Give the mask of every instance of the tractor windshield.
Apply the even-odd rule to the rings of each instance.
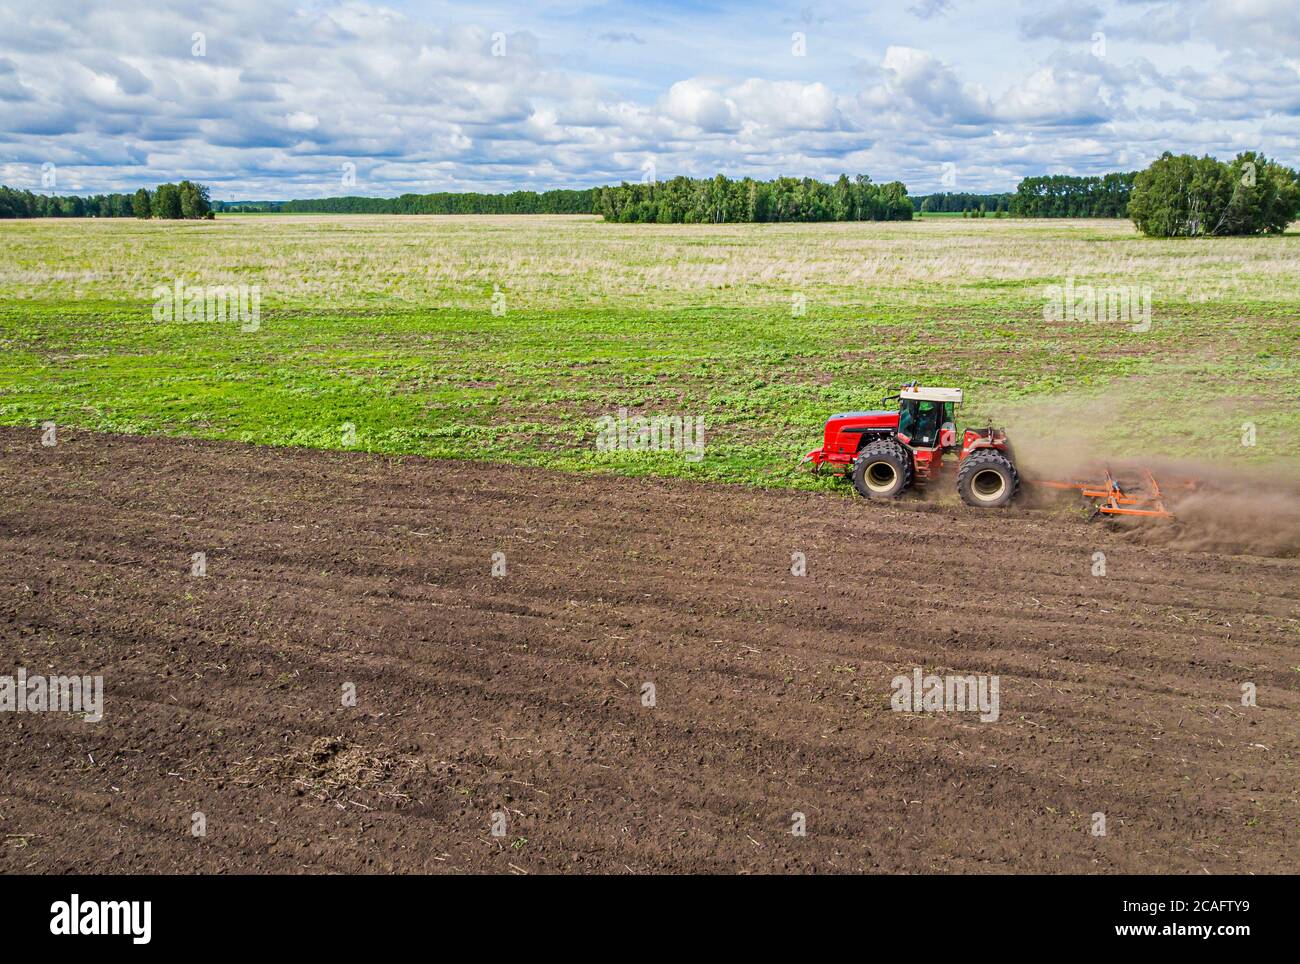
[[[898,432],[911,440],[911,444],[919,446],[932,446],[937,444],[944,408],[943,403],[931,401],[919,401],[905,400],[900,406],[900,415]]]

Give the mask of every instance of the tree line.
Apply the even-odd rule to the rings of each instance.
[[[1022,217],[1128,217],[1144,235],[1160,237],[1245,235],[1282,232],[1300,213],[1300,174],[1255,152],[1244,152],[1228,163],[1212,157],[1166,152],[1144,170],[1093,177],[1051,176],[1025,178],[1019,185],[1010,205],[1010,214]]]
[[[1084,177],[1060,175],[1032,177],[1022,179],[1011,199],[1008,211],[1013,217],[1090,217],[1095,218],[1114,217],[1119,218],[1126,217],[1129,200],[1137,171]]]
[[[122,217],[177,219],[201,219],[214,217],[208,187],[185,179],[177,184],[163,184],[150,191],[142,187],[132,194],[102,194],[83,197],[77,195],[61,196],[46,195],[0,186],[0,218],[83,217],[115,218]]]
[[[561,189],[542,192],[520,190],[506,194],[464,193],[404,194],[396,198],[379,198],[350,196],[279,202],[273,210],[290,213],[437,214],[586,214],[592,211],[592,189],[578,190]]]
[[[675,178],[661,182],[638,183],[599,188],[594,190],[592,212],[615,222],[696,223],[881,220],[911,220],[914,211],[905,186],[900,181],[877,185],[866,175],[858,175],[851,180],[845,174],[832,184],[810,178],[799,179],[784,177],[765,182],[747,178],[732,181],[720,173],[712,179]]]
[[[506,194],[459,193],[405,194],[395,198],[341,197],[273,202],[211,202],[208,188],[188,180],[125,194],[51,196],[0,186],[0,218],[63,217],[212,218],[214,210],[255,210],[294,213],[447,214],[597,214],[611,222],[694,223],[910,220],[916,208],[923,212],[961,212],[968,217],[1003,216],[1042,218],[1091,217],[1130,217],[1142,232],[1157,237],[1281,233],[1300,210],[1300,174],[1255,152],[1244,152],[1230,162],[1166,152],[1146,170],[1085,177],[1054,175],[1023,178],[1014,194],[937,193],[912,200],[901,182],[874,184],[870,177],[841,175],[834,183],[808,178],[783,177],[770,180],[676,177],[663,182],[631,183],[581,190],[517,191]]]
[[[948,192],[914,197],[912,201],[920,213],[962,213],[979,212],[979,216],[1009,212],[1013,195],[1009,193],[991,194],[980,194]]]

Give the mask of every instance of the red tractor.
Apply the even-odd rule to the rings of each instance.
[[[899,408],[842,413],[831,416],[825,425],[824,446],[805,457],[817,472],[828,470],[846,475],[860,494],[869,499],[896,499],[912,485],[926,484],[940,475],[945,453],[958,452],[956,479],[958,492],[968,505],[985,508],[1006,506],[1016,494],[1020,483],[1009,441],[1001,429],[966,429],[958,445],[954,420],[954,407],[962,401],[961,389],[920,387],[915,381],[882,401],[882,406],[896,400]]]

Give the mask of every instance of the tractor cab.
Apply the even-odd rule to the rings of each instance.
[[[914,382],[902,388],[897,398],[899,405],[899,415],[897,433],[899,440],[913,449],[949,449],[956,445],[955,420],[955,406],[962,402],[962,389],[922,387]]]
[[[903,387],[898,395],[899,415],[896,439],[912,451],[914,481],[920,483],[928,481],[940,471],[944,452],[956,445],[954,406],[962,401],[961,389],[923,387],[914,382]]]

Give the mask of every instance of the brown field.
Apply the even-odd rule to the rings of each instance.
[[[0,444],[0,638],[5,672],[103,674],[106,718],[97,724],[66,714],[0,714],[0,871],[7,872],[937,872],[1295,873],[1300,691],[1300,559],[1217,554],[1146,544],[1068,513],[1023,507],[991,517],[943,500],[882,506],[820,494],[552,472],[518,467],[64,431],[56,448],[42,448],[36,429],[1,429]],[[974,713],[891,713],[891,680],[913,671],[999,675],[1000,718],[983,724]],[[206,552],[207,576],[190,575],[191,553]],[[792,552],[806,554],[807,576],[790,574]],[[1258,706],[1241,705],[1244,682],[1257,685]],[[1106,553],[1107,575],[1092,576],[1093,553]],[[806,837],[790,833],[794,812],[806,815]],[[1090,833],[1093,813],[1106,814],[1106,836]],[[196,811],[206,817],[206,836],[190,833]],[[505,814],[505,836],[491,835],[495,813]],[[490,575],[498,551],[507,574]]]

